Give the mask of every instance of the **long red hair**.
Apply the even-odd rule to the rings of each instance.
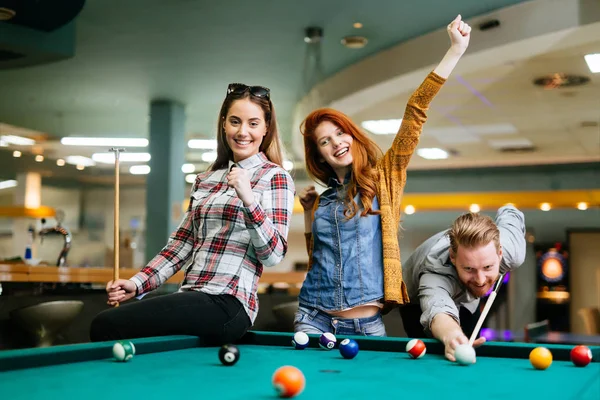
[[[323,161],[316,143],[315,130],[323,121],[328,121],[334,124],[343,132],[353,137],[351,152],[353,158],[351,179],[348,188],[346,200],[350,207],[345,210],[346,218],[351,219],[358,211],[358,206],[354,200],[357,192],[363,207],[362,216],[379,214],[379,210],[372,210],[372,201],[376,194],[376,183],[378,176],[378,172],[375,167],[377,161],[382,155],[381,149],[346,115],[336,110],[329,108],[320,108],[310,113],[301,124],[300,129],[304,139],[306,165],[309,176],[326,186],[330,178],[337,178],[336,173],[328,163]]]

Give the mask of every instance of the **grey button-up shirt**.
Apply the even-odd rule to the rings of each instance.
[[[422,312],[420,321],[427,333],[431,334],[430,329],[433,318],[439,313],[446,313],[459,322],[459,307],[463,306],[473,313],[479,305],[479,298],[474,297],[459,281],[457,272],[449,257],[450,242],[446,230],[434,235],[419,246],[403,264],[403,278],[407,286],[408,293],[412,302],[419,300]],[[504,206],[498,210],[495,221],[500,231],[500,238],[503,254],[500,266],[500,272],[504,273],[519,267],[524,261],[526,253],[525,228],[524,214],[513,206]]]

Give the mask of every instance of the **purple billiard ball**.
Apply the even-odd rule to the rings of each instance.
[[[329,350],[333,349],[334,348],[337,341],[336,337],[331,333],[329,332],[325,332],[320,336],[319,341],[319,346],[324,349]]]
[[[351,339],[345,339],[340,343],[339,348],[339,350],[342,356],[347,359],[351,359],[355,357],[358,353],[359,349],[358,343],[355,340]]]

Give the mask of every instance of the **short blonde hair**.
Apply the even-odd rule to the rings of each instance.
[[[452,253],[456,254],[459,246],[470,248],[474,248],[484,246],[493,241],[498,252],[500,251],[500,233],[498,228],[490,216],[481,215],[477,213],[469,212],[458,217],[454,222],[448,233]]]

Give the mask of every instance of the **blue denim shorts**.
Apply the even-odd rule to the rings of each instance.
[[[294,328],[295,332],[301,331],[308,334],[320,334],[326,332],[330,332],[336,335],[351,335],[374,336],[387,336],[381,313],[370,317],[349,319],[336,317],[316,309],[300,306],[295,314],[294,323]]]

